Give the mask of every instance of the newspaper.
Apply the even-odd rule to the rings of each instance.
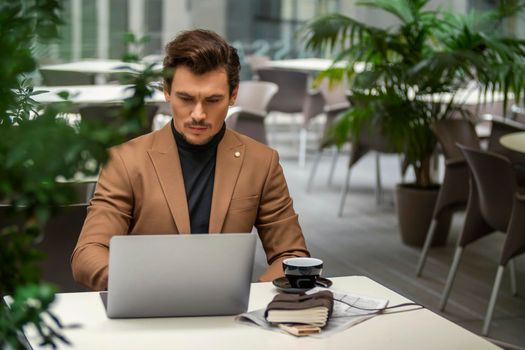
[[[351,293],[324,288],[316,287],[306,292],[306,294],[312,294],[324,290],[328,290],[332,292],[334,297],[334,306],[332,315],[327,324],[320,333],[308,335],[312,337],[324,338],[332,335],[375,316],[380,311],[370,311],[370,309],[384,309],[387,305],[389,300],[383,299],[378,299]],[[286,332],[277,327],[270,325],[264,317],[265,309],[260,309],[238,315],[235,320],[243,324],[262,327],[264,329],[284,333]],[[353,307],[346,304],[348,304],[355,306]]]

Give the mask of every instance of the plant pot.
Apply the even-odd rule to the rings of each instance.
[[[432,215],[439,191],[439,185],[433,186],[429,188],[421,188],[406,184],[397,184],[396,189],[398,222],[402,240],[406,244],[412,246],[423,246],[432,219]],[[451,216],[439,221],[436,227],[436,232],[431,246],[440,246],[446,243]]]

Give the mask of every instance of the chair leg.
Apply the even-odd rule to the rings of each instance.
[[[349,183],[350,179],[351,167],[349,166],[347,170],[347,172],[344,184],[343,191],[341,197],[339,210],[338,215],[340,217],[342,217],[342,215],[346,199],[347,194],[349,189]]]
[[[517,286],[516,273],[515,259],[511,259],[508,264],[509,268],[511,285],[511,291],[513,296],[516,296],[518,292],[517,290]]]
[[[382,190],[381,176],[380,165],[380,153],[376,151],[375,155],[376,171],[376,205],[378,205],[379,206],[382,202],[383,191]]]
[[[317,171],[322,155],[322,149],[320,149],[317,154],[311,169],[309,177],[307,184],[306,192],[310,192],[312,186],[313,180]]]
[[[399,162],[399,166],[400,172],[401,183],[403,183],[405,182],[406,170],[404,167],[405,166],[403,158],[400,155],[398,158]]]
[[[305,166],[306,151],[306,147],[308,132],[306,128],[307,127],[302,127],[300,131],[299,148],[299,152],[298,159],[299,167],[302,168]]]
[[[500,265],[498,268],[491,295],[487,311],[484,322],[482,331],[482,335],[486,336],[488,333],[494,309],[502,278],[505,266]]]
[[[425,264],[429,249],[433,240],[435,232],[435,229],[437,225],[437,219],[433,218],[431,222],[430,226],[428,230],[425,242],[421,253],[416,272],[416,276],[419,277],[421,276],[422,270]]]
[[[455,253],[452,265],[450,269],[445,288],[442,297],[440,305],[440,311],[444,311],[445,308],[448,300],[452,285],[454,281],[458,266],[463,252],[463,248],[461,247],[457,247]]]
[[[332,159],[327,185],[330,186],[332,185],[333,176],[334,174],[337,161],[339,155],[339,151],[337,148],[337,146],[333,146],[333,151],[334,153]]]

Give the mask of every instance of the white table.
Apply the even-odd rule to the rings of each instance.
[[[333,60],[329,59],[313,58],[304,58],[300,59],[296,59],[276,60],[269,61],[262,64],[260,68],[269,68],[278,69],[307,72],[314,73],[320,72],[327,69],[331,67]],[[355,67],[356,71],[361,72],[364,68],[364,63],[357,63]],[[339,62],[334,66],[341,68],[346,66],[345,62]]]
[[[132,91],[129,85],[80,85],[76,86],[52,86],[54,87],[40,86],[34,87],[34,91],[43,90],[48,91],[49,92],[33,96],[34,100],[43,104],[47,104],[59,102],[63,102],[64,100],[56,94],[62,91],[67,91],[70,95],[69,99],[75,104],[83,105],[92,104],[115,103],[121,102],[123,99],[132,96]],[[147,99],[146,102],[151,103],[164,103],[165,99],[164,95],[161,91],[154,89],[154,93],[152,97]]]
[[[89,74],[105,74],[122,73],[124,70],[120,67],[127,66],[137,69],[144,69],[145,65],[137,63],[130,63],[117,60],[104,60],[102,59],[98,60],[92,59],[90,60],[85,60],[60,64],[46,65],[40,67],[41,70],[77,72]],[[159,72],[162,68],[162,64],[158,63],[154,68]]]
[[[503,99],[503,94],[498,92],[494,94],[480,95],[480,90],[474,87],[464,89],[460,89],[455,95],[448,93],[436,94],[428,97],[429,101],[446,104],[454,97],[454,103],[468,106],[474,112],[477,105],[485,113],[501,114]],[[328,69],[334,61],[330,59],[312,58],[304,58],[302,59],[272,60],[264,63],[261,67],[268,68],[316,73]],[[356,72],[361,72],[365,69],[365,64],[361,62],[355,65]],[[335,67],[345,67],[345,62],[338,62]]]
[[[217,317],[160,318],[111,320],[106,317],[103,304],[97,292],[58,294],[53,309],[64,324],[82,323],[82,328],[65,330],[65,334],[73,344],[73,349],[159,349],[163,348],[184,349],[248,349],[252,350],[287,349],[309,350],[328,349],[497,349],[495,345],[449,321],[425,309],[377,316],[326,339],[306,338],[296,338],[290,335],[272,332],[236,323],[233,316]],[[348,291],[369,296],[389,299],[391,305],[409,301],[400,295],[365,277],[359,276],[333,278],[335,289]],[[254,283],[251,289],[249,310],[264,308],[276,292],[271,283]],[[29,340],[34,349],[40,349],[36,338],[27,330]],[[71,349],[63,345],[61,349]]]
[[[500,143],[505,147],[514,151],[522,153],[525,153],[525,132],[516,132],[514,133],[506,134],[500,138]]]

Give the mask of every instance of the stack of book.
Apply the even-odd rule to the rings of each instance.
[[[333,311],[333,294],[329,291],[322,291],[309,295],[303,294],[277,294],[267,307],[265,313],[266,320],[270,323],[278,326],[282,329],[292,334],[299,336],[317,333],[326,325]]]

